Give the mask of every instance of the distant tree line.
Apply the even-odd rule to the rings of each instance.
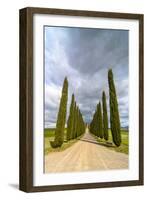
[[[65,77],[63,85],[59,108],[56,125],[55,134],[55,140],[50,142],[52,147],[54,148],[61,147],[64,141],[65,133],[64,135],[65,130],[66,118],[67,110],[68,92],[68,82],[67,77]],[[67,134],[66,132],[67,141],[77,138],[85,132],[85,125],[82,114],[75,100],[74,94],[72,94],[72,98],[70,107],[70,111],[69,116],[67,122]]]
[[[109,92],[109,96],[110,114],[110,125],[112,136],[113,141],[116,146],[120,146],[121,142],[121,133],[120,120],[118,106],[117,97],[113,75],[112,69],[111,68],[108,72],[108,78]],[[102,109],[101,107],[101,103],[100,101],[96,107],[95,114],[94,112],[93,118],[90,124],[90,132],[98,137],[102,139],[103,137],[106,141],[109,139],[108,126],[108,120],[107,107],[106,96],[105,91],[103,91],[102,96]],[[102,111],[103,109],[103,113]]]

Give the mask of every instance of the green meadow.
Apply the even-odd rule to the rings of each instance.
[[[115,151],[127,154],[129,153],[129,132],[125,130],[121,130],[121,135],[122,141],[120,146],[118,147],[114,145],[112,141],[112,136],[110,128],[109,130],[109,140],[107,142],[103,139],[97,138],[98,142],[103,145],[109,148],[110,149],[115,150]]]
[[[74,139],[67,141],[66,138],[66,129],[64,130],[64,134],[65,136],[64,141],[62,146],[58,148],[52,148],[50,144],[51,143],[49,142],[54,140],[55,130],[55,128],[46,128],[48,129],[44,129],[44,152],[46,156],[49,152],[59,152],[64,150],[73,145],[81,136],[75,139]]]

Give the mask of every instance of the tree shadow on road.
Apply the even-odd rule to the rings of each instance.
[[[102,143],[100,142],[87,139],[79,139],[80,141],[87,142],[99,145],[107,147],[114,147],[113,144],[106,143]]]

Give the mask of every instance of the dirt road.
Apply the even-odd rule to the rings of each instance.
[[[124,169],[128,168],[128,155],[110,150],[108,148],[97,143],[96,139],[87,131],[81,139],[72,146],[65,150],[61,152],[52,152],[45,156],[45,173],[60,172],[91,171],[103,170],[114,169]]]

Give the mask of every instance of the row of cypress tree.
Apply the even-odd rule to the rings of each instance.
[[[59,108],[56,125],[55,134],[55,140],[50,142],[52,147],[54,148],[61,147],[64,141],[64,138],[65,134],[64,134],[66,119],[67,110],[68,92],[68,82],[67,77],[65,77],[63,85]],[[68,141],[77,137],[84,133],[85,129],[85,124],[80,110],[76,103],[75,98],[73,93],[72,97],[69,116],[67,122],[67,139]]]
[[[108,140],[108,117],[107,112],[106,97],[105,93],[103,90],[102,100],[103,104],[102,102],[103,108],[103,112],[102,114],[102,109],[101,102],[99,102],[96,108],[96,110],[93,116],[93,118],[90,124],[90,132],[97,136],[97,137],[104,138],[106,140]]]
[[[121,142],[121,130],[119,113],[117,97],[115,85],[113,77],[113,73],[111,68],[108,72],[108,78],[109,92],[109,96],[110,114],[110,125],[112,136],[113,141],[116,146],[120,146]],[[102,103],[103,111],[102,113],[101,103],[99,102],[97,106],[92,120],[90,124],[90,132],[97,136],[98,137],[103,138],[107,141],[109,139],[108,128],[108,118],[107,109],[106,96],[104,91],[103,90],[102,97]]]
[[[72,139],[76,138],[83,134],[85,130],[85,124],[80,110],[76,103],[75,99],[74,94],[72,94],[72,98],[70,107],[70,111],[67,123],[67,141],[71,140]]]

